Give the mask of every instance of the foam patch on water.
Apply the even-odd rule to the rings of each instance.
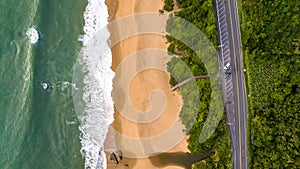
[[[26,32],[26,36],[27,35],[31,43],[34,44],[38,41],[39,37],[38,31],[33,27],[29,28]]]
[[[112,86],[112,81],[114,74],[110,67],[112,63],[112,56],[110,48],[107,43],[110,34],[106,27],[108,23],[108,14],[107,7],[104,0],[88,0],[88,4],[84,13],[84,18],[85,22],[84,29],[84,34],[77,39],[83,43],[83,47],[80,53],[80,57],[79,61],[81,65],[84,76],[83,79],[83,84],[82,99],[85,103],[84,112],[80,113],[77,113],[80,123],[81,136],[80,137],[82,146],[81,153],[85,159],[85,168],[93,169],[100,168],[102,169],[107,168],[107,160],[104,151],[104,144],[108,130],[109,125],[113,122],[114,118],[113,117],[114,110],[113,101],[111,96]]]
[[[85,23],[84,28],[84,35],[79,36],[78,40],[83,42],[84,47],[87,43],[88,43],[90,39],[94,37],[97,32],[102,28],[108,24],[108,12],[107,7],[105,3],[105,0],[88,0],[88,5],[87,5],[83,16],[84,16]]]

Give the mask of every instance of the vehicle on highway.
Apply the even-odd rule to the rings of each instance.
[[[230,63],[227,63],[224,67],[225,79],[226,77],[226,79],[230,77],[231,73],[231,67]]]
[[[230,63],[228,63],[224,66],[224,70],[226,71],[230,70],[229,71],[231,70],[231,66]]]

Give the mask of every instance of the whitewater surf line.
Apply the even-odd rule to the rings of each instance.
[[[106,155],[104,152],[104,144],[108,130],[109,125],[113,122],[114,107],[111,95],[112,87],[112,81],[114,74],[110,67],[112,64],[112,56],[110,48],[107,43],[110,34],[106,27],[108,23],[108,10],[104,0],[88,0],[88,4],[83,15],[84,17],[84,35],[79,36],[78,40],[82,42],[83,46],[79,56],[79,63],[83,74],[82,81],[82,100],[84,101],[85,105],[82,112],[76,112],[80,122],[79,128],[81,132],[80,141],[81,139],[81,153],[85,160],[85,168],[94,169],[99,168],[103,169],[107,168],[107,162]],[[75,73],[74,76],[78,76]]]

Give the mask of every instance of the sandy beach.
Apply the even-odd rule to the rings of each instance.
[[[169,74],[165,71],[157,69],[149,69],[137,73],[131,80],[127,91],[129,96],[130,102],[135,109],[142,113],[151,108],[151,104],[150,99],[152,91],[158,89],[163,93],[166,100],[166,103],[163,110],[156,119],[150,122],[144,123],[135,122],[123,116],[116,108],[115,111],[115,120],[111,127],[122,135],[138,140],[150,138],[160,135],[169,129],[178,119],[178,115],[180,111],[182,102],[180,95],[176,92],[172,92],[168,83],[169,81]],[[167,46],[165,37],[161,35],[149,34],[142,34],[144,35],[133,36],[128,38],[113,46],[112,51],[113,60],[112,69],[116,71],[122,62],[135,54],[137,59],[131,59],[132,65],[133,67],[148,61],[142,59],[144,53],[137,53],[146,49],[158,49],[161,51],[166,51]],[[155,157],[147,158],[134,157],[137,147],[143,147],[143,153],[147,152],[147,147],[140,142],[139,145],[132,145],[127,141],[120,137],[117,137],[115,141],[116,147],[112,147],[126,152],[134,152],[131,158],[125,157],[116,167],[112,161],[108,160],[108,168],[128,168],[147,169],[160,168],[171,169],[184,168],[179,166],[160,163],[161,160],[155,160]],[[144,12],[157,12],[163,8],[163,0],[107,0],[106,3],[107,3],[110,17],[110,22],[126,16]],[[168,153],[175,152],[188,153],[186,137],[185,138],[168,151]],[[161,67],[165,67],[167,61],[167,57],[153,57],[150,62],[157,62]],[[114,103],[119,102],[122,92],[115,87],[113,93]],[[107,154],[109,157],[109,149],[112,149],[111,145],[112,145],[111,141],[108,137],[106,145]],[[151,144],[150,147],[155,151],[159,151],[161,147],[156,147],[161,144]],[[168,138],[164,140],[167,144],[172,141],[172,138]],[[121,72],[126,74],[126,68]],[[122,27],[116,29],[117,31],[122,29]],[[111,32],[111,34],[117,33],[119,32]],[[116,73],[116,78],[118,78],[118,73]]]

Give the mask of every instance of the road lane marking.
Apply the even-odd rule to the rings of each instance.
[[[237,95],[238,113],[237,111],[238,115],[238,119],[239,121],[238,123],[239,127],[238,129],[239,133],[238,137],[239,136],[239,143],[240,145],[239,144],[240,150],[239,152],[240,156],[240,168],[242,168],[242,155],[241,138],[241,129],[240,112],[241,114],[240,109],[240,103],[239,96],[238,83],[239,85],[238,81],[239,81],[237,70],[237,65],[236,58],[237,60],[235,45],[234,38],[233,23],[232,18],[232,14],[230,4],[230,0],[228,0],[228,4],[230,19],[231,28],[232,38],[233,49],[234,59],[235,66],[236,72],[235,70],[236,78],[236,85],[237,83],[236,87]]]

